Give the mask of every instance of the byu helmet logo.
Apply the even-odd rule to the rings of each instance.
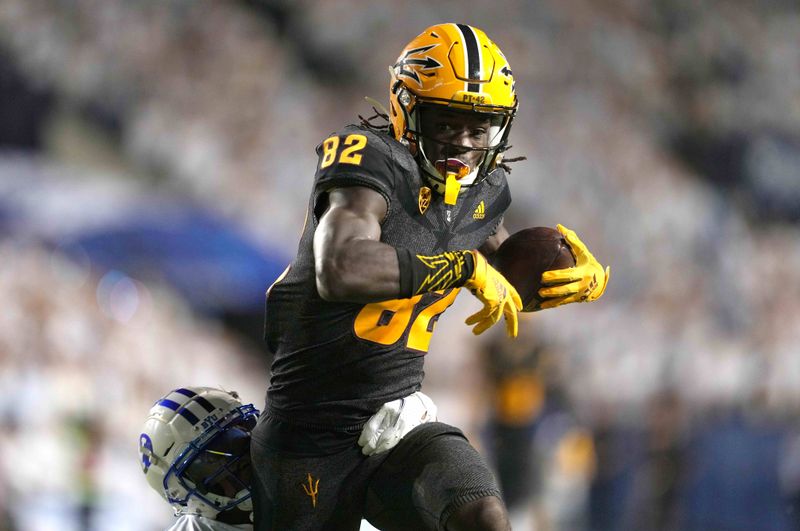
[[[142,467],[145,474],[147,473],[151,464],[150,456],[153,452],[153,448],[151,438],[145,433],[140,434],[140,448],[148,451],[142,451]]]

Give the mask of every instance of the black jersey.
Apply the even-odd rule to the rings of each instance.
[[[426,209],[420,206],[421,189],[426,186],[416,162],[407,148],[389,136],[358,126],[349,126],[318,145],[319,163],[309,203],[308,213],[296,256],[286,273],[267,291],[265,339],[275,355],[266,409],[273,416],[295,425],[351,432],[358,429],[383,404],[419,390],[423,376],[423,360],[438,316],[454,301],[458,290],[449,290],[371,304],[324,301],[317,292],[314,265],[313,236],[330,190],[337,187],[366,186],[380,193],[387,202],[388,210],[382,225],[381,241],[393,246],[409,248],[415,254],[431,255],[451,250],[479,248],[495,231],[511,201],[505,172],[498,168],[482,182],[461,193],[455,206],[445,205],[440,196],[434,194]]]

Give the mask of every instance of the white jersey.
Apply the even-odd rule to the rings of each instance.
[[[234,525],[223,523],[213,519],[197,515],[181,515],[173,526],[166,531],[253,531],[253,524],[244,524]]]

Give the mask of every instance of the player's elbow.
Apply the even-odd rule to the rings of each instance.
[[[335,283],[321,275],[317,275],[316,280],[316,285],[319,295],[323,300],[333,302],[342,301],[342,296]]]
[[[318,262],[316,268],[316,285],[318,293],[323,300],[334,302],[346,301],[352,294],[347,282],[348,276],[347,271],[342,262],[334,257],[326,257]]]

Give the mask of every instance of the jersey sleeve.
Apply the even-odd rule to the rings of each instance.
[[[317,148],[318,161],[316,174],[315,195],[317,196],[334,188],[352,186],[363,186],[373,189],[382,194],[389,205],[395,186],[394,178],[398,172],[388,142],[379,135],[368,130],[355,127],[349,127],[328,137]]]

